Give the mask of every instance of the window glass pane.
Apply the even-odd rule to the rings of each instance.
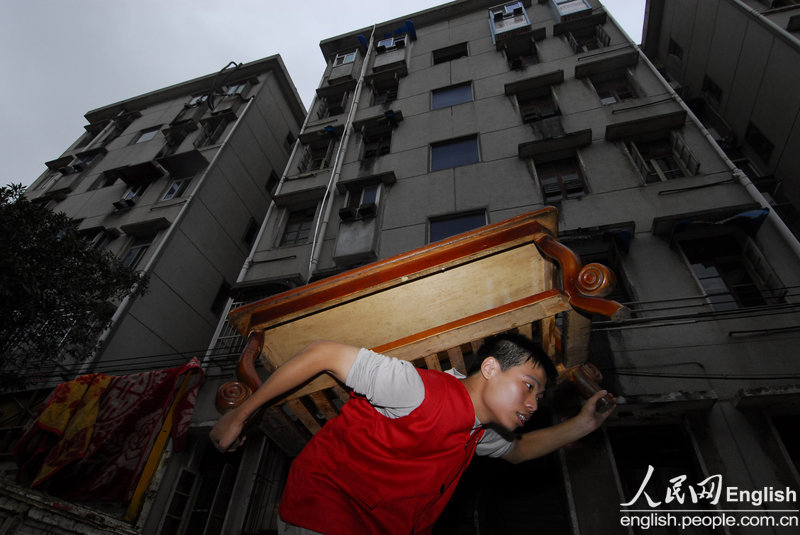
[[[433,65],[451,61],[460,57],[463,57],[468,55],[467,43],[461,43],[450,47],[449,47],[433,51]]]
[[[431,171],[475,163],[479,162],[478,146],[476,137],[471,137],[432,145],[431,160]]]
[[[432,108],[435,109],[446,107],[462,103],[472,101],[472,91],[470,83],[439,89],[433,91]]]
[[[486,225],[486,217],[484,213],[472,213],[431,220],[430,223],[430,232],[429,242],[433,242],[471,230]]]

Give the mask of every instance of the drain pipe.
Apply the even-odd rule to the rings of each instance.
[[[243,111],[239,116],[198,180],[197,184],[185,201],[174,221],[170,224],[164,237],[160,240],[148,262],[142,271],[149,273],[151,269],[159,258],[164,248],[175,232],[180,222],[184,218],[190,204],[203,185],[210,171],[214,166],[223,150],[227,147],[229,139],[237,129],[241,121],[248,111],[253,101],[253,97],[250,97]],[[132,298],[129,296],[124,298],[112,316],[111,323],[99,337],[98,342],[102,345],[116,328],[120,319],[128,310],[132,304]],[[93,359],[82,366],[79,375],[89,373],[97,363],[98,354]]]
[[[345,123],[345,129],[333,163],[331,177],[322,200],[323,214],[318,218],[311,244],[311,253],[306,278],[306,282],[310,281],[318,264],[324,238],[330,218],[333,206],[332,191],[338,182],[343,164],[342,160],[351,132],[351,127],[360,99],[363,83],[373,46],[374,34],[377,25],[373,25],[368,46],[357,84],[354,91],[353,101]]]
[[[770,204],[745,173],[741,171],[725,152],[721,148],[708,130],[689,107],[664,78],[640,48],[634,44],[641,58],[652,70],[667,89],[673,99],[680,105],[710,143],[718,155],[722,159],[733,175],[757,203],[763,208],[768,208],[767,219],[774,227],[796,257],[800,259],[800,242],[784,222],[772,208]]]

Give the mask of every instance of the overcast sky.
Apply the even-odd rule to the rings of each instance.
[[[0,90],[0,154],[4,163],[0,184],[16,183],[31,184],[45,169],[44,162],[58,157],[84,132],[84,113],[97,108],[220,70],[231,61],[245,63],[280,53],[307,109],[326,66],[318,45],[321,40],[446,3],[438,0],[308,0],[304,1],[243,0],[0,0],[0,55],[5,83]],[[640,42],[645,0],[604,0],[605,6],[636,43]]]

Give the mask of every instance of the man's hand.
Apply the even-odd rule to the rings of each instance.
[[[597,412],[597,401],[609,393],[605,390],[601,390],[595,394],[585,402],[576,418],[581,428],[585,430],[585,434],[592,432],[600,427],[615,409],[616,404],[610,409],[602,413]],[[615,404],[617,399],[612,395],[612,398]]]
[[[209,436],[215,448],[222,452],[231,452],[244,443],[246,437],[240,436],[242,432],[244,423],[235,409],[222,416],[211,429]]]

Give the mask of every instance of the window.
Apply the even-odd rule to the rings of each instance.
[[[333,140],[326,139],[322,139],[306,145],[302,158],[298,167],[299,173],[305,173],[327,168],[330,163],[330,158],[335,144]]]
[[[340,53],[335,56],[333,63],[334,66],[338,66],[355,62],[356,52],[355,50],[348,52],[344,53]]]
[[[290,211],[285,228],[280,241],[280,246],[301,245],[307,243],[309,239],[316,211],[316,207],[309,207]]]
[[[536,164],[536,173],[542,190],[544,202],[549,203],[557,202],[566,199],[581,197],[585,192],[585,182],[576,156],[544,163]]]
[[[466,42],[439,49],[433,51],[433,64],[435,65],[448,62],[459,58],[468,56],[468,47]]]
[[[149,184],[147,182],[143,182],[138,184],[133,185],[128,188],[121,198],[121,199],[126,200],[131,199],[135,199],[142,196],[146,190]]]
[[[391,140],[393,128],[392,125],[386,122],[374,124],[365,125],[362,131],[362,135],[364,146],[362,160],[366,161],[390,153]]]
[[[521,93],[517,94],[517,100],[522,120],[527,123],[539,121],[559,115],[559,111],[548,88],[545,93],[537,92]]]
[[[156,127],[143,130],[133,139],[132,144],[137,144],[146,142],[152,140],[157,135],[160,130],[160,127]]]
[[[134,238],[130,246],[121,261],[122,265],[131,269],[135,269],[146,253],[148,249],[152,244],[156,234],[150,234],[137,237]]]
[[[381,194],[381,183],[360,183],[352,186],[348,188],[344,205],[339,212],[340,219],[345,222],[352,221],[358,219],[367,219],[376,217]]]
[[[431,145],[431,171],[435,171],[479,162],[478,140],[476,136],[471,136],[438,143]]]
[[[81,231],[81,237],[89,243],[92,249],[100,250],[106,247],[111,241],[117,237],[118,233],[115,232],[102,227],[95,228]]]
[[[598,25],[594,27],[588,27],[568,32],[566,36],[572,50],[577,54],[601,48],[608,47],[610,43],[610,37],[607,33],[602,25]]]
[[[715,310],[719,311],[732,310],[782,302],[785,290],[776,275],[752,240],[729,229],[725,234],[719,232],[698,237],[677,235],[678,243],[695,276]]]
[[[702,92],[706,98],[706,101],[714,107],[718,108],[722,102],[723,92],[721,88],[710,78],[705,74],[702,85]]]
[[[210,307],[211,312],[216,316],[219,316],[224,310],[228,300],[231,288],[229,284],[223,280],[214,298]]]
[[[252,245],[257,235],[259,228],[258,222],[253,218],[251,217],[248,223],[248,226],[242,238],[243,243],[249,247]]]
[[[687,145],[677,133],[671,132],[669,136],[647,141],[627,141],[626,145],[631,156],[645,183],[652,183],[696,175],[699,169],[699,164],[689,150]]]
[[[285,138],[285,141],[289,148],[291,148],[294,144],[296,140],[296,139],[292,132],[288,132]]]
[[[247,82],[240,82],[242,83],[233,84],[228,86],[226,93],[227,96],[239,95],[241,96],[244,92],[247,86]]]
[[[466,83],[433,90],[432,94],[432,110],[455,105],[473,100],[472,88],[470,83]]]
[[[598,76],[591,79],[592,84],[600,99],[602,105],[609,105],[637,97],[632,85],[629,80],[626,73],[614,73],[613,75],[605,76]]]
[[[774,146],[754,124],[749,123],[745,135],[745,142],[750,148],[754,150],[756,155],[764,162],[768,162],[772,153]]]
[[[116,183],[118,177],[113,173],[102,173],[89,189],[90,191],[107,187],[111,186]]]
[[[668,55],[674,56],[676,60],[680,62],[683,58],[683,51],[682,47],[677,44],[674,40],[670,38],[668,45]]]
[[[205,119],[200,122],[200,132],[193,145],[197,148],[208,146],[216,143],[220,140],[228,125],[232,123],[236,117],[230,113],[222,113]]]
[[[348,97],[348,91],[342,91],[337,93],[327,95],[319,99],[319,108],[317,112],[317,118],[322,119],[343,113],[346,108]]]
[[[266,190],[271,194],[269,195],[274,195],[280,181],[280,179],[273,169],[270,173],[269,177],[265,186]]]
[[[184,178],[182,179],[176,179],[172,181],[169,185],[162,198],[162,200],[169,200],[175,198],[181,197],[185,192],[192,178]]]
[[[381,80],[374,80],[372,84],[373,96],[373,105],[387,105],[397,99],[399,84],[399,79],[393,77]]]
[[[429,225],[429,243],[435,242],[446,238],[452,236],[478,228],[487,224],[485,212],[471,212],[446,216],[437,218],[431,218]]]
[[[376,52],[380,54],[393,49],[405,47],[406,43],[407,37],[406,35],[401,35],[399,36],[391,37],[383,39],[377,42],[376,48]]]

